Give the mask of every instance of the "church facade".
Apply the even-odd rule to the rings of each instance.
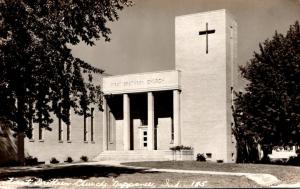
[[[53,123],[53,131],[42,131],[38,129],[33,129],[35,138],[30,140],[26,139],[25,146],[27,153],[47,162],[52,156],[62,160],[69,156],[76,159],[83,155],[96,160],[128,159],[139,160],[166,160],[174,158],[174,152],[169,149],[175,146],[184,146],[193,148],[185,154],[186,159],[195,159],[198,153],[205,154],[209,161],[235,162],[235,141],[231,131],[233,121],[231,109],[233,97],[232,90],[236,86],[237,74],[237,24],[231,15],[225,10],[217,10],[208,12],[179,16],[175,18],[175,66],[174,70],[111,76],[106,76],[102,79],[103,99],[103,112],[94,111],[92,117],[83,118],[72,115],[72,125],[66,126],[59,120]]]

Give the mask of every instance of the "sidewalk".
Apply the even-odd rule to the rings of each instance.
[[[108,165],[126,167],[131,168],[144,169],[148,169],[145,171],[154,172],[162,172],[179,173],[183,173],[200,174],[219,175],[238,176],[244,176],[249,179],[253,181],[262,186],[270,186],[278,184],[281,182],[278,178],[270,174],[263,174],[243,173],[225,172],[207,171],[189,170],[169,169],[161,169],[153,168],[141,167],[129,166],[121,165],[121,163],[126,163],[124,162],[108,161],[104,161],[102,162],[98,162],[104,165]],[[299,185],[300,187],[300,182]]]
[[[188,170],[168,169],[160,169],[143,167],[129,166],[124,165],[120,164],[126,162],[108,161],[104,161],[100,162],[96,162],[105,165],[119,166],[123,167],[127,167],[141,169],[148,169],[145,171],[154,172],[162,172],[181,173],[202,174],[218,175],[239,176],[244,176],[249,179],[264,187],[285,188],[299,188],[300,186],[300,182],[291,184],[285,183],[281,183],[281,182],[276,176],[269,174],[246,173],[226,172],[212,171]]]

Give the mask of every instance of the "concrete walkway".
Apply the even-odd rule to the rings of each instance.
[[[281,182],[278,178],[273,175],[269,174],[262,174],[246,173],[226,172],[209,171],[191,170],[168,169],[161,169],[145,167],[140,167],[123,165],[120,163],[124,163],[126,162],[108,161],[102,161],[100,162],[94,162],[96,163],[106,165],[134,168],[139,169],[147,169],[146,172],[162,172],[179,173],[183,173],[200,174],[219,175],[238,176],[244,176],[250,180],[251,180],[262,186],[268,187],[273,186],[280,183]]]

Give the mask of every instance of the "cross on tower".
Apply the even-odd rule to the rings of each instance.
[[[206,23],[206,30],[202,31],[199,32],[199,35],[206,35],[206,54],[208,54],[208,34],[210,34],[215,33],[215,29],[211,30],[208,30],[208,23]]]

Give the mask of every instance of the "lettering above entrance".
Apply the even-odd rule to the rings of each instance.
[[[176,70],[171,71],[155,72],[151,72],[135,74],[122,75],[103,77],[103,90],[104,94],[112,94],[131,93],[151,91],[156,91],[169,90],[180,89],[180,72]]]

